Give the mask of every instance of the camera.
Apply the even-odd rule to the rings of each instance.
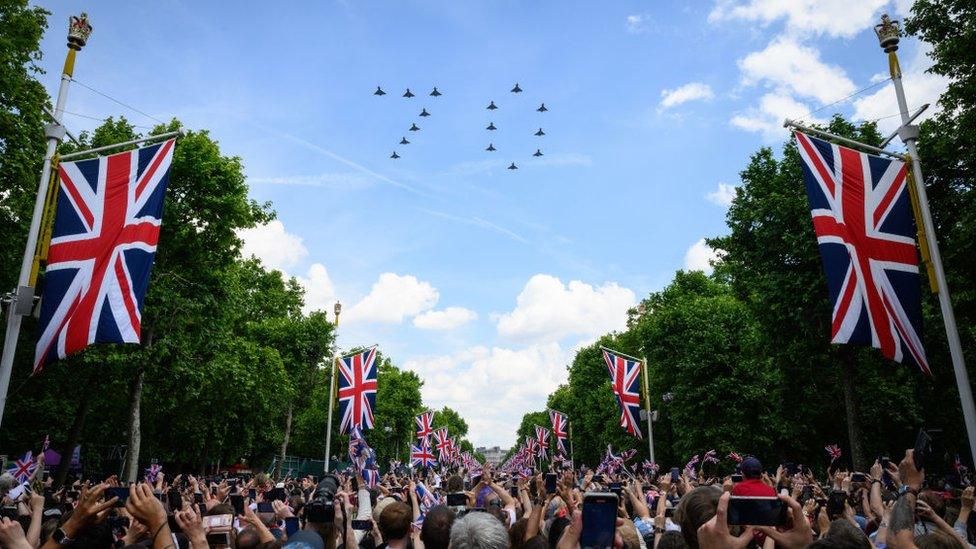
[[[335,516],[334,505],[335,495],[338,490],[339,480],[335,475],[327,474],[317,485],[311,500],[306,507],[306,514],[308,522],[313,523],[333,523]]]

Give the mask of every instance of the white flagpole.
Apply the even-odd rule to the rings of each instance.
[[[641,362],[643,366],[643,380],[648,429],[648,434],[649,456],[651,462],[655,462],[653,440],[652,415],[650,407],[650,396],[648,386],[647,370],[648,370],[646,358],[643,358]]]
[[[327,430],[326,447],[324,471],[327,473],[330,471],[331,443],[333,416],[335,396],[335,387],[336,367],[339,356],[332,361],[332,367],[330,379],[329,400],[329,407],[327,425]],[[341,303],[336,302],[334,309],[335,317],[335,322],[334,326],[337,333],[339,323],[339,319],[341,311]]]
[[[937,240],[929,206],[916,143],[919,131],[917,125],[912,125],[902,81],[902,75],[896,54],[900,33],[898,22],[890,20],[887,15],[883,15],[881,24],[874,26],[881,46],[888,55],[890,73],[895,90],[903,125],[897,130],[910,155],[918,201],[932,265],[939,288],[939,299],[959,395],[972,458],[976,464],[976,412],[965,362]]]
[[[33,306],[34,290],[31,280],[33,262],[51,175],[52,161],[58,144],[65,134],[65,130],[60,122],[63,116],[68,87],[73,75],[74,64],[77,52],[84,46],[91,32],[92,28],[87,19],[87,14],[83,13],[78,17],[73,16],[69,18],[68,40],[68,51],[63,68],[59,90],[55,105],[54,121],[43,128],[48,141],[31,221],[18,281],[18,286],[10,298],[3,351],[0,357],[0,423],[2,423],[22,317],[30,313]]]

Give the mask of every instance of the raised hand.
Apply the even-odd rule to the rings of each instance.
[[[775,540],[778,546],[784,547],[786,549],[802,549],[808,546],[813,540],[813,532],[807,520],[803,509],[797,501],[793,498],[781,495],[779,497],[785,504],[789,506],[792,523],[789,529],[781,531],[774,528],[761,526],[756,528],[769,537]]]
[[[145,525],[154,537],[158,535],[160,529],[167,525],[166,512],[162,504],[155,496],[151,487],[146,483],[131,485],[129,489],[130,494],[126,504],[126,509],[132,517]]]
[[[734,536],[730,533],[727,521],[727,514],[730,497],[730,493],[723,493],[719,500],[715,516],[698,529],[698,536],[699,546],[703,549],[743,549],[747,547],[753,536],[752,527],[746,527],[739,536]]]

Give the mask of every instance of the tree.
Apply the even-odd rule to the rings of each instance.
[[[441,410],[436,410],[434,414],[432,425],[433,429],[447,428],[449,436],[463,439],[468,432],[468,426],[466,421],[462,418],[458,412],[445,405]]]

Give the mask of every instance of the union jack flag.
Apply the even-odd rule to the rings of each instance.
[[[538,452],[538,447],[539,445],[537,440],[531,437],[526,437],[525,441],[526,445],[526,449],[527,453],[531,456],[535,456]]]
[[[705,453],[702,459],[704,463],[719,463],[719,459],[715,450],[713,449]]]
[[[699,455],[695,454],[684,467],[684,472],[688,474],[692,478],[696,478],[695,468],[700,461]]]
[[[418,445],[411,445],[411,454],[410,458],[412,466],[419,467],[431,467],[435,465],[436,461],[434,456],[430,448],[428,439],[421,439]]]
[[[825,450],[831,459],[831,462],[835,461],[842,456],[842,452],[840,447],[836,444],[832,444],[825,447]]]
[[[549,444],[548,440],[549,436],[549,430],[543,427],[537,425],[534,427],[536,434],[538,457],[543,460],[547,460]]]
[[[438,451],[439,461],[445,462],[450,458],[451,450],[453,446],[452,442],[448,435],[448,428],[442,428],[434,431],[435,447]]]
[[[916,231],[906,179],[906,165],[901,161],[878,157],[840,146],[796,132],[798,149],[803,162],[804,179],[833,309],[832,313],[831,342],[836,344],[849,343],[870,345],[881,350],[884,356],[895,361],[914,365],[931,375],[921,340],[921,312]]]
[[[565,453],[565,441],[568,436],[567,432],[568,424],[568,419],[566,415],[560,412],[553,410],[549,410],[549,414],[551,422],[553,434],[556,441],[557,447],[560,452]]]
[[[339,384],[338,396],[341,420],[340,433],[348,434],[353,426],[362,429],[371,429],[374,424],[373,408],[375,404],[377,387],[377,368],[375,362],[377,349],[375,346],[365,351],[342,357],[338,360]]]
[[[380,473],[378,469],[364,469],[362,472],[363,478],[369,488],[375,488],[379,483],[380,477]]]
[[[603,355],[610,373],[613,393],[616,395],[621,413],[621,426],[631,435],[641,439],[642,433],[638,423],[640,406],[639,385],[641,363],[618,355],[615,351],[603,348]]]
[[[434,413],[432,410],[419,414],[415,419],[417,426],[417,438],[420,439],[429,437],[433,432],[432,424]]]
[[[728,456],[729,458],[738,463],[742,463],[743,459],[738,453],[734,452],[730,452]]]
[[[376,460],[375,451],[369,446],[362,433],[360,427],[353,427],[350,432],[349,445],[349,456],[351,461],[357,469],[371,468],[376,466]]]
[[[38,462],[33,456],[32,452],[28,451],[22,458],[16,460],[13,466],[6,471],[22,484],[28,481],[35,472],[38,466]]]
[[[158,476],[162,471],[162,467],[157,462],[153,462],[150,466],[146,471],[146,480],[151,484],[155,483]]]
[[[175,141],[171,139],[161,143],[104,157],[60,164],[58,199],[45,274],[33,373],[38,373],[46,364],[79,351],[93,343],[139,343],[141,335],[141,311],[159,238],[164,199]]]

